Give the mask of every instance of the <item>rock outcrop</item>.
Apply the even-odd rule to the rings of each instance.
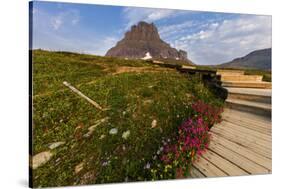
[[[140,22],[136,25],[133,25],[130,31],[126,32],[124,38],[116,44],[116,46],[108,50],[106,56],[116,57],[133,58],[145,58],[148,52],[152,58],[166,58],[180,60],[187,60],[187,52],[173,48],[167,43],[162,40],[159,35],[156,27],[153,23],[149,24],[145,22]]]

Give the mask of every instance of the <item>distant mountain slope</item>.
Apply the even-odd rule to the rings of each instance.
[[[271,48],[266,49],[258,50],[252,52],[247,55],[243,57],[237,58],[229,62],[218,65],[218,67],[223,68],[251,68],[263,70],[271,70]]]

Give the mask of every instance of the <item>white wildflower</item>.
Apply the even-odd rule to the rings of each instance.
[[[118,129],[116,128],[112,128],[111,130],[110,128],[109,134],[114,135],[118,133]]]
[[[123,132],[122,137],[122,138],[127,139],[128,138],[130,134],[130,130],[125,131],[127,132]]]
[[[104,134],[103,134],[98,138],[101,140],[106,137],[105,136]]]
[[[148,162],[145,166],[144,168],[146,169],[150,169],[150,163]]]
[[[157,120],[153,120],[151,124],[151,128],[155,128],[157,125]]]
[[[102,166],[107,166],[110,162],[111,161],[106,161],[102,163]]]
[[[122,147],[123,151],[127,150],[126,149],[126,146],[124,144]]]

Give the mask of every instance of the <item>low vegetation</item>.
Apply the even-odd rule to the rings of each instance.
[[[172,69],[161,69],[157,66],[140,60],[129,60],[63,52],[51,52],[40,50],[34,50],[33,58],[33,155],[50,150],[53,155],[48,162],[33,170],[34,187],[77,185],[84,184],[139,181],[178,178],[188,175],[190,163],[208,144],[208,128],[214,123],[219,121],[222,103],[206,89],[200,81],[195,78],[185,76]],[[101,106],[107,110],[101,111],[96,108],[63,85],[63,81],[67,81]],[[171,145],[176,147],[179,156],[170,156]],[[117,72],[120,67],[133,67],[127,71]],[[137,71],[136,67],[146,67],[146,69]],[[184,170],[178,169],[182,166]]]

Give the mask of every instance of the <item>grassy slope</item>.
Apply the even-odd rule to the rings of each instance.
[[[50,143],[61,141],[66,141],[64,145],[52,150],[55,154],[49,162],[34,171],[34,186],[58,186],[80,184],[115,182],[122,182],[126,179],[131,180],[144,180],[148,178],[148,173],[143,168],[157,150],[161,142],[161,138],[165,138],[175,133],[178,125],[190,115],[190,94],[215,104],[220,103],[196,80],[192,81],[175,71],[132,73],[122,73],[113,75],[117,68],[121,66],[147,67],[158,68],[143,61],[127,60],[68,53],[57,53],[38,50],[33,52],[33,90],[34,94],[33,103],[33,145],[34,154],[47,150]],[[103,107],[111,108],[110,110],[102,112],[96,109],[86,101],[78,96],[62,85],[62,81],[67,81],[74,85],[86,95],[97,102]],[[110,118],[96,128],[91,137],[83,139],[83,134],[87,133],[87,128],[93,125],[96,121],[106,117]],[[84,168],[76,175],[75,166],[84,161]],[[130,129],[130,137],[126,140],[122,138],[122,133]],[[109,130],[116,127],[119,132],[115,135],[109,135]],[[157,128],[151,128],[152,120],[157,120]],[[111,162],[106,166],[102,166],[103,162]],[[102,134],[105,138],[99,139]]]

